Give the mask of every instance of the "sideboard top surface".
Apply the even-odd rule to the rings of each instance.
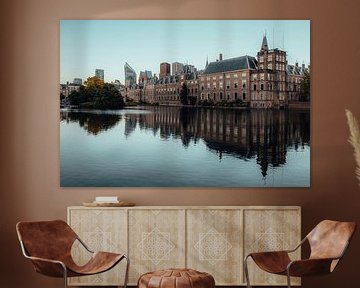
[[[210,209],[233,210],[244,209],[248,210],[253,209],[271,209],[294,210],[301,210],[301,206],[143,206],[121,207],[95,207],[75,206],[69,206],[68,209],[124,209],[129,209],[133,210],[140,209],[138,210],[150,209],[148,210],[156,209],[160,210],[161,209],[167,210],[171,209],[178,210],[197,209],[201,210],[206,209]]]

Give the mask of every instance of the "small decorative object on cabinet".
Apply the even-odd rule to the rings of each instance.
[[[261,252],[251,253],[245,257],[244,264],[244,270],[247,283],[247,287],[251,288],[247,265],[247,260],[250,256],[261,269],[270,273],[281,275],[287,275],[288,288],[291,288],[291,281],[290,276],[301,277],[329,274],[334,271],[338,263],[343,256],[348,246],[356,227],[355,222],[341,222],[325,220],[317,225],[300,243],[296,248],[289,250]],[[311,249],[311,253],[309,259],[291,261],[288,253],[295,252],[303,244],[308,241]]]
[[[89,249],[69,226],[63,220],[55,220],[53,221],[27,222],[20,222],[16,225],[16,229],[23,253],[26,258],[30,259],[36,271],[41,274],[52,277],[64,278],[64,287],[67,288],[67,277],[75,277],[92,275],[104,272],[109,270],[116,266],[122,259],[126,259],[127,263],[125,273],[124,288],[126,288],[128,271],[128,259],[125,254],[121,254],[105,252],[94,252]],[[88,261],[82,265],[75,263],[71,253],[71,249],[75,241],[80,243],[83,249],[87,251]],[[121,283],[117,280],[117,284]]]
[[[243,257],[251,251],[257,251],[287,249],[295,246],[301,239],[301,208],[297,206],[180,206],[92,207],[79,207],[68,207],[68,223],[83,239],[99,250],[116,251],[125,251],[132,261],[129,271],[129,285],[136,285],[140,276],[146,272],[174,268],[184,269],[188,268],[209,273],[215,278],[216,285],[229,286],[246,285],[243,273]],[[121,264],[110,271],[94,276],[69,279],[71,285],[117,285],[115,281],[123,268]],[[251,281],[257,285],[286,285],[286,279],[277,275],[267,275],[259,269],[253,269],[250,275]],[[81,262],[85,261],[85,255],[79,246],[74,246],[72,252],[75,260]],[[300,284],[300,279],[294,279],[294,284]],[[300,249],[294,255],[300,258]]]

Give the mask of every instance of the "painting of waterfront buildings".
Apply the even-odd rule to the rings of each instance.
[[[167,20],[127,21],[83,20],[61,20],[60,132],[60,186],[65,187],[310,187],[310,20],[267,21],[222,20],[212,21]],[[102,35],[104,51],[89,47],[105,55],[86,57],[94,62],[82,69],[64,60],[80,51],[68,40],[84,30],[94,29],[94,46],[98,45],[98,31],[109,31],[107,36]],[[125,48],[119,44],[118,49],[125,52],[118,54],[112,45],[118,43],[113,37],[129,35],[128,29],[143,25],[154,31],[163,25],[173,27],[174,33],[172,37],[180,43],[192,43],[192,47],[170,44],[166,37],[161,41],[160,36],[145,37],[140,41],[137,37],[120,38],[131,42]],[[221,30],[222,26],[231,31],[228,43],[218,35],[219,44],[214,45],[214,39],[211,35],[198,41],[190,36],[203,29]],[[136,47],[148,39],[152,39],[153,48]],[[243,55],[241,45],[250,47]],[[112,65],[110,59],[117,59],[117,65]],[[177,59],[178,55],[194,61]],[[220,48],[232,56],[227,58]],[[281,41],[275,42],[277,32]],[[159,46],[164,52],[158,54]],[[107,70],[113,78],[107,77]],[[168,50],[168,45],[175,50]]]

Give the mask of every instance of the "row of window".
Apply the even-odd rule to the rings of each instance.
[[[273,90],[274,87],[272,83],[268,83],[267,85],[267,89],[266,90],[270,91]],[[266,84],[260,84],[260,89],[261,91],[265,90],[265,85]],[[253,90],[256,91],[257,91],[257,86],[258,88],[257,84],[254,84],[253,86]]]
[[[238,73],[231,73],[225,74],[225,78],[228,79],[233,78],[246,77],[247,73],[245,72],[240,73],[242,74]],[[223,79],[223,75],[219,75],[217,76],[213,76],[201,77],[200,80],[201,82],[214,80],[221,80]]]
[[[215,93],[210,93],[204,94],[206,93],[201,93],[201,100],[241,100],[239,99],[245,100],[246,98],[246,93],[242,93],[242,99],[240,94],[238,94],[238,92],[231,93],[227,93],[225,98],[222,92],[218,93],[214,92]]]
[[[275,60],[277,61],[284,62],[285,62],[285,55],[276,54]],[[267,59],[269,62],[273,60],[273,54],[269,54],[267,58]],[[264,58],[265,60],[264,56],[260,56],[259,58],[259,62],[264,62]]]

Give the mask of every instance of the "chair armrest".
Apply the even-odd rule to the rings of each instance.
[[[65,264],[61,261],[57,260],[43,258],[30,256],[26,256],[26,258],[30,259],[34,266],[36,272],[37,272],[44,275],[54,277],[66,277],[67,273],[67,269]]]
[[[291,261],[287,266],[287,270],[290,276],[297,276],[297,277],[317,275],[328,274],[332,272],[332,264],[334,260],[337,264],[337,262],[339,258],[321,258],[317,259],[307,259]]]
[[[246,262],[248,257],[251,257],[254,261],[261,269],[270,273],[274,273],[278,274],[286,271],[287,264],[291,262],[291,259],[290,259],[287,251],[268,251],[266,252],[261,252],[251,253],[246,257],[244,261]]]
[[[78,235],[76,235],[76,238],[87,251],[91,253],[96,253],[94,251],[90,250],[90,248],[80,239]]]
[[[65,264],[61,261],[53,259],[42,258],[40,257],[30,256],[27,252],[22,241],[20,241],[22,252],[25,258],[30,259],[33,264],[35,269],[38,273],[53,277],[66,277],[67,273],[67,269]]]

